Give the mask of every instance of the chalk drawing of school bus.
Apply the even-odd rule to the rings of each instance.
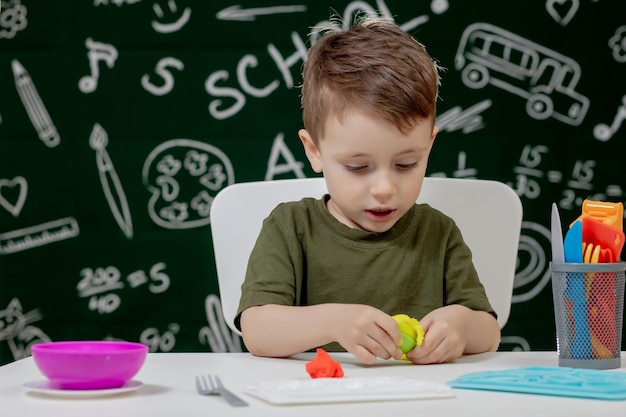
[[[480,89],[490,84],[526,99],[526,110],[529,116],[538,120],[544,120],[551,117],[569,125],[578,126],[583,120],[589,107],[589,99],[574,91],[581,75],[581,69],[577,62],[556,52],[493,25],[480,22],[468,26],[462,36],[455,58],[455,68],[460,71],[464,85],[474,89]]]

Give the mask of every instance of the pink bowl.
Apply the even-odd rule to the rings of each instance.
[[[41,372],[56,386],[62,389],[73,390],[90,390],[118,388],[122,386],[138,373],[146,358],[148,351],[148,346],[139,343],[110,341],[67,341],[36,344],[32,346],[31,350],[34,361]]]

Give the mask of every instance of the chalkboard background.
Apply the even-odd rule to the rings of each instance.
[[[346,21],[359,10],[392,18],[424,44],[445,69],[438,112],[439,133],[427,175],[495,179],[510,185],[521,196],[525,210],[511,317],[503,332],[501,350],[543,350],[556,348],[548,263],[550,204],[558,202],[564,226],[578,216],[583,198],[623,202],[625,182],[622,167],[626,135],[626,3],[620,0],[472,1],[462,0],[268,1],[135,0],[2,0],[0,19],[0,364],[28,355],[33,342],[69,339],[121,339],[145,342],[152,351],[241,351],[241,339],[227,330],[221,317],[208,213],[212,197],[228,183],[312,176],[295,132],[302,126],[298,84],[311,28],[324,25],[332,9]],[[470,49],[487,45],[491,54],[481,63],[492,71],[482,78]],[[548,101],[532,101],[539,92]]]

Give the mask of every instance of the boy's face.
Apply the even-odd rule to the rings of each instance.
[[[317,172],[323,172],[331,198],[327,207],[331,214],[344,224],[352,228],[373,232],[383,232],[389,230],[414,204],[420,192],[425,174],[428,158],[437,131],[428,120],[418,123],[407,135],[403,134],[394,126],[364,112],[352,111],[345,115],[341,124],[336,117],[330,117],[325,126],[325,136],[319,139],[317,147],[306,130],[301,130],[299,134],[312,167]]]

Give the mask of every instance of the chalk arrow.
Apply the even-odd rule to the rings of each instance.
[[[306,6],[297,5],[285,6],[277,6],[257,8],[242,9],[240,5],[233,5],[222,10],[217,13],[216,16],[218,20],[255,21],[257,16],[266,15],[290,13],[303,12],[307,10]]]

